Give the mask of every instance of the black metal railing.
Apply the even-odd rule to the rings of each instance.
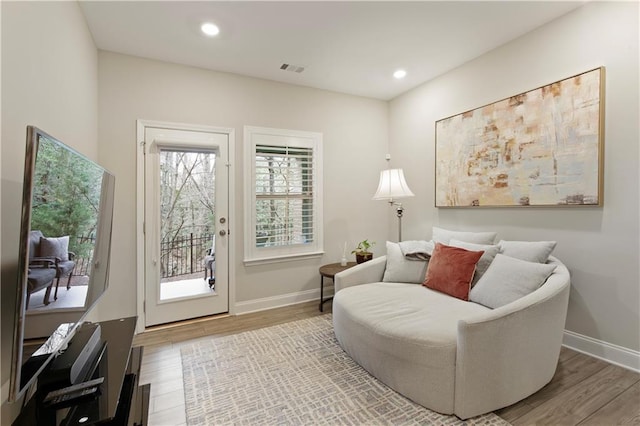
[[[165,240],[161,242],[161,278],[166,278],[197,273],[204,272],[205,268],[203,261],[204,257],[211,246],[214,233],[197,234],[191,233],[184,235],[178,236],[170,240]],[[76,266],[73,272],[73,276],[84,276],[89,274],[92,262],[93,250],[95,243],[95,235],[76,237],[76,243],[75,247],[85,247],[85,250],[79,250],[74,259]]]
[[[160,247],[161,257],[161,277],[165,278],[196,273],[200,272],[204,272],[205,268],[203,261],[204,257],[211,246],[213,237],[213,233],[197,234],[192,233],[175,237],[170,240],[163,240]]]
[[[93,254],[93,249],[96,240],[95,235],[81,235],[76,237],[76,244],[72,247],[85,248],[80,250],[76,249],[76,256],[73,260],[76,262],[76,266],[73,272],[73,275],[80,276],[88,275],[90,271]]]

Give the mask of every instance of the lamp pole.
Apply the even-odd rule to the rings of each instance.
[[[396,211],[398,219],[398,242],[402,242],[402,220],[404,209],[401,203],[395,202],[392,200],[389,201],[390,205],[391,205],[396,207]]]
[[[402,218],[404,209],[403,208],[401,204],[398,204],[397,209],[397,215],[399,224],[398,231],[398,242],[402,242]]]

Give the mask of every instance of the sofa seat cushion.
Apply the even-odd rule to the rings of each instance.
[[[457,347],[457,331],[458,321],[491,310],[481,305],[463,301],[416,284],[378,282],[344,288],[336,293],[333,303],[333,320],[336,337],[345,351],[359,364],[374,376],[393,389],[421,405],[444,414],[452,414],[454,409],[454,389]]]
[[[451,348],[455,351],[458,321],[491,310],[478,304],[463,301],[424,287],[412,284],[379,282],[342,289],[337,295],[340,304],[348,313],[350,319],[360,327],[369,328],[378,338],[370,343],[380,351],[391,352],[401,357],[407,357],[419,362],[425,362],[425,356],[420,347],[425,346]],[[401,348],[397,346],[398,343],[408,345]],[[416,350],[406,350],[409,346]]]

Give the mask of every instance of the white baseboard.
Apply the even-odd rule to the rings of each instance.
[[[312,301],[319,301],[320,297],[320,289],[314,289],[299,292],[276,296],[240,302],[236,302],[235,307],[235,314],[239,315],[292,305]],[[325,298],[333,294],[330,291],[329,294],[325,294]]]
[[[636,351],[586,336],[571,331],[565,330],[563,338],[563,345],[569,348],[605,361],[640,373],[640,352]]]

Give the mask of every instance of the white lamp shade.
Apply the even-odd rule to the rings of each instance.
[[[380,179],[378,188],[373,198],[375,200],[389,200],[415,196],[409,188],[406,182],[403,171],[402,169],[389,169],[387,170],[383,170],[380,174]]]

